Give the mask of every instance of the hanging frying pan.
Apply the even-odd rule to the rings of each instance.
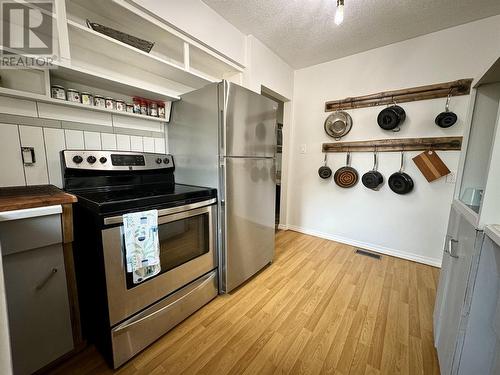
[[[435,119],[435,124],[442,128],[446,128],[450,127],[456,123],[458,118],[456,114],[453,112],[449,111],[449,104],[451,97],[452,93],[450,89],[450,92],[447,98],[445,107],[445,111],[440,113]]]
[[[340,140],[344,136],[349,133],[352,127],[352,118],[347,112],[343,111],[336,111],[328,116],[325,121],[324,125],[324,129],[327,134],[328,135],[336,140]]]
[[[400,127],[406,118],[406,114],[404,109],[396,104],[387,107],[380,112],[377,118],[377,121],[380,127],[385,130],[391,130],[394,132],[398,132],[400,129]]]
[[[336,184],[340,187],[345,188],[350,188],[354,186],[358,181],[358,174],[356,170],[350,166],[350,152],[348,152],[346,159],[346,166],[340,168],[335,172],[334,176],[334,180]]]
[[[374,190],[378,190],[383,183],[384,179],[382,174],[377,170],[378,164],[377,152],[375,150],[374,153],[374,162],[373,169],[365,173],[362,177],[362,182],[364,186],[370,189]]]
[[[404,168],[404,150],[401,154],[401,163],[400,170],[392,174],[389,178],[388,182],[391,189],[394,192],[401,195],[407,194],[413,190],[414,184],[412,178],[407,174],[403,172]]]
[[[324,160],[324,165],[319,168],[318,171],[319,177],[323,179],[327,179],[331,177],[332,173],[332,170],[327,165],[327,153],[325,153]]]

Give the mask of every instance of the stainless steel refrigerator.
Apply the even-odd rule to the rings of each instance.
[[[214,187],[218,189],[219,242],[219,268],[221,292],[226,293],[236,288],[272,261],[274,254],[276,118],[276,103],[269,99],[244,88],[226,81],[221,81],[181,96],[181,100],[173,103],[172,116],[168,128],[169,153],[174,154],[176,182],[204,186]]]

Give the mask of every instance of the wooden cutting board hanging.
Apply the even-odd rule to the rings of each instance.
[[[428,150],[414,157],[413,161],[429,183],[436,180],[451,173],[449,169],[435,151],[431,150]]]

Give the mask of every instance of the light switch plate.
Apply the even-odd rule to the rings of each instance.
[[[307,150],[307,148],[306,144],[301,144],[300,147],[300,153],[302,154],[306,154]]]
[[[446,183],[452,184],[456,183],[456,174],[455,172],[451,172],[447,175],[446,176]]]

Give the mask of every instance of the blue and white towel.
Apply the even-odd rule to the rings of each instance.
[[[123,215],[123,226],[125,242],[125,252],[127,272],[133,273],[133,283],[139,283],[157,274],[161,271],[158,234],[158,210],[150,210],[148,211],[132,213]]]

